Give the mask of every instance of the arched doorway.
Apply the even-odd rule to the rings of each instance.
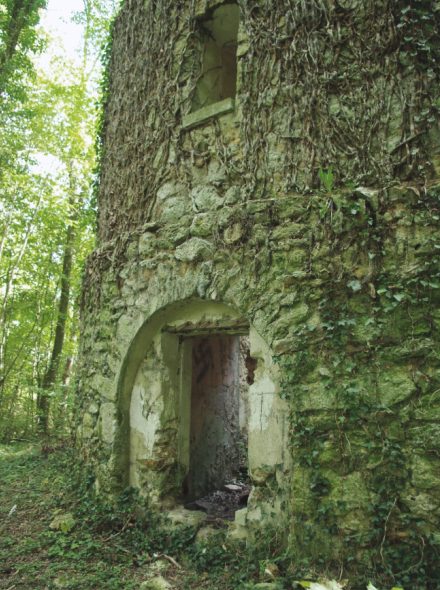
[[[190,502],[224,486],[249,476],[259,481],[264,473],[273,473],[285,464],[285,408],[277,393],[277,370],[272,361],[269,348],[251,325],[231,307],[219,303],[193,300],[179,303],[162,310],[145,323],[131,344],[120,381],[120,468],[125,474],[125,482],[137,488],[159,506],[169,507]]]

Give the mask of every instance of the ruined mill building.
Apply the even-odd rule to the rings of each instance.
[[[279,526],[294,554],[339,560],[349,553],[365,563],[376,555],[397,555],[407,568],[438,542],[440,513],[440,376],[439,339],[440,317],[440,149],[438,121],[439,64],[437,46],[439,10],[425,20],[400,0],[127,0],[114,24],[107,75],[98,202],[98,242],[85,271],[78,395],[78,439],[84,457],[94,468],[98,492],[112,495],[130,484],[159,509],[172,512],[233,480],[249,476],[250,495],[231,523],[231,534],[252,539],[262,527]]]

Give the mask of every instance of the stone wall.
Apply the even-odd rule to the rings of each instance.
[[[111,492],[126,484],[128,409],[135,376],[143,362],[152,362],[142,342],[164,325],[164,316],[176,307],[189,319],[205,301],[226,305],[249,323],[268,348],[259,355],[266,358],[256,395],[270,365],[272,396],[266,425],[280,441],[271,468],[254,473],[253,510],[247,516],[259,522],[266,498],[288,518],[289,543],[296,555],[340,564],[347,556],[366,567],[378,562],[398,571],[422,562],[429,571],[431,550],[439,543],[440,473],[438,443],[440,432],[439,300],[440,296],[440,153],[438,119],[439,60],[435,39],[438,34],[439,11],[434,6],[428,23],[401,3],[382,0],[240,1],[237,94],[233,106],[186,124],[203,59],[198,18],[221,3],[198,0],[127,0],[115,24],[103,137],[103,149],[99,201],[99,243],[86,268],[79,387],[79,435],[85,456],[94,463],[100,488]],[[276,403],[289,406],[289,422],[277,418]],[[249,449],[263,448],[269,434],[264,433]]]

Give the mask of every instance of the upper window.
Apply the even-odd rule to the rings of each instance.
[[[208,19],[200,21],[200,28],[203,46],[203,60],[201,74],[196,87],[192,105],[192,112],[216,102],[229,98],[234,98],[236,93],[237,63],[237,41],[239,22],[239,7],[234,2],[222,5],[212,12]]]

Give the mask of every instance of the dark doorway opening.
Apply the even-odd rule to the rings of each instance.
[[[247,393],[250,380],[248,372],[249,358],[248,338],[237,335],[215,334],[191,338],[192,356],[192,378],[191,391],[189,440],[189,468],[185,483],[185,499],[187,508],[204,510],[214,517],[233,518],[235,511],[246,504],[249,495],[247,449],[248,404]]]

